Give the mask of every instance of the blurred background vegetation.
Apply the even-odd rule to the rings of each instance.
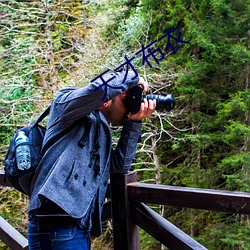
[[[136,56],[132,63],[135,68],[150,84],[150,93],[165,95],[171,92],[177,99],[177,108],[171,113],[155,112],[150,121],[144,123],[141,143],[133,167],[138,173],[141,181],[149,183],[250,192],[250,91],[249,87],[250,57],[250,0],[244,0],[124,0],[113,1],[109,0],[94,1],[74,0],[51,0],[29,1],[1,0],[0,5],[0,155],[0,169],[4,169],[4,159],[8,144],[14,130],[34,121],[38,115],[49,103],[57,90],[68,85],[83,87],[105,70],[113,70],[125,62],[124,57],[131,58],[141,49],[142,44],[145,46],[167,34],[165,29],[170,30],[179,27],[172,35],[190,43],[179,43],[171,38],[171,44],[175,49],[180,46],[175,54],[170,47],[166,52],[167,37],[150,46],[150,50],[161,49],[165,58],[157,64],[153,57],[149,57],[152,68],[147,64],[142,65],[142,54]],[[246,250],[250,249],[250,217],[244,215],[216,213],[164,206],[154,207],[159,213],[209,249],[235,249]],[[25,235],[27,235],[27,214],[28,198],[12,189],[0,187],[0,214]],[[109,221],[105,226],[105,232],[102,237],[92,240],[94,249],[112,248],[112,225]],[[142,230],[141,235],[142,249],[165,249]],[[0,249],[7,249],[1,241]],[[155,54],[158,59],[162,56],[158,52]],[[117,131],[114,127],[114,137]]]

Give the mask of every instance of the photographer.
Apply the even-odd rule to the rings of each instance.
[[[123,85],[124,72],[114,73],[115,78],[108,83],[114,88],[108,88],[106,98],[102,101],[105,86],[99,88],[103,83],[97,80],[84,88],[64,88],[57,93],[51,105],[50,115],[44,140],[43,151],[43,156],[33,179],[29,211],[29,227],[28,231],[29,249],[61,249],[90,249],[90,233],[95,236],[101,236],[101,220],[102,206],[105,196],[110,171],[115,172],[127,173],[130,167],[136,152],[136,145],[139,140],[142,120],[151,116],[156,106],[156,101],[144,99],[140,106],[140,112],[133,114],[129,113],[127,105],[128,90],[134,86],[139,85],[143,86],[143,92],[147,91],[147,85],[143,79],[139,78],[133,79],[133,75],[130,71]],[[112,149],[112,139],[109,124],[122,125],[123,127],[116,149]],[[107,74],[105,80],[111,77]]]

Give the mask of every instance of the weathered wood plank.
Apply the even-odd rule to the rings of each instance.
[[[129,183],[128,186],[128,190],[129,200],[139,202],[158,204],[181,207],[209,210],[215,211],[235,213],[244,214],[250,214],[250,193],[224,191],[209,189],[190,188],[173,186],[158,185],[138,183]]]
[[[149,207],[142,203],[137,203],[130,206],[130,212],[131,216],[137,225],[139,226],[156,239],[167,247],[172,250],[188,250],[192,249],[197,250],[205,250],[207,249],[171,223],[162,217]]]
[[[0,239],[8,246],[12,249],[15,250],[19,250],[28,249],[28,240],[20,233],[5,220],[0,216]]]

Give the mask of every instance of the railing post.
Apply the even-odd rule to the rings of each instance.
[[[127,183],[137,182],[137,174],[134,172],[127,174],[121,174],[119,173],[111,174],[110,181],[111,179],[111,191],[112,213],[113,226],[114,246],[115,250],[140,250],[140,243],[139,228],[130,218],[129,213],[129,209],[127,189]]]

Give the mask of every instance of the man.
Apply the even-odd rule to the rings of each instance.
[[[102,205],[104,200],[110,171],[127,173],[130,167],[136,151],[136,145],[140,137],[141,121],[146,118],[150,117],[156,106],[155,100],[146,101],[146,99],[142,102],[140,111],[136,114],[128,114],[126,101],[129,89],[137,84],[141,84],[146,92],[148,86],[143,79],[137,77],[133,79],[133,73],[130,72],[121,86],[125,75],[124,71],[114,74],[106,75],[105,79],[115,76],[113,80],[109,82],[110,87],[106,93],[102,82],[97,80],[84,88],[65,88],[58,92],[52,102],[43,148],[43,156],[33,179],[32,188],[32,193],[30,198],[29,217],[30,222],[28,231],[29,249],[42,249],[46,250],[53,249],[74,249],[79,250],[90,249],[90,233],[98,237],[101,233],[101,219]],[[109,123],[123,126],[119,141],[115,149],[112,149],[112,141]],[[102,101],[105,92],[107,97]]]

